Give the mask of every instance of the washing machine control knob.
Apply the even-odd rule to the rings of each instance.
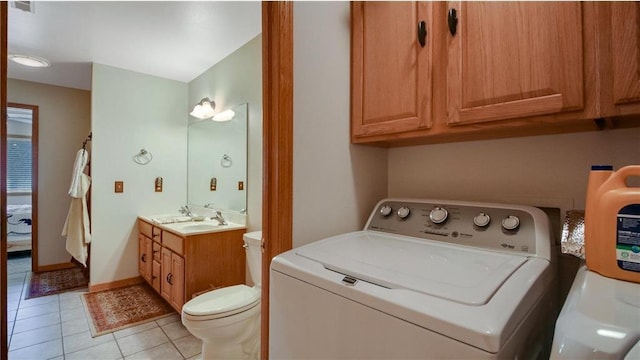
[[[513,215],[509,215],[511,216],[508,216],[502,220],[502,225],[503,229],[508,230],[515,230],[519,227],[520,223],[520,221],[518,217]]]
[[[431,210],[429,217],[432,222],[436,224],[440,224],[444,223],[447,219],[448,215],[448,211],[445,208],[438,206]]]
[[[410,214],[410,210],[407,206],[403,206],[398,209],[397,214],[401,219],[406,219]]]
[[[392,212],[392,207],[386,204],[380,208],[380,215],[384,217],[385,217],[389,216]]]
[[[488,214],[481,212],[474,217],[473,221],[475,225],[482,228],[488,226],[491,220],[490,216]]]

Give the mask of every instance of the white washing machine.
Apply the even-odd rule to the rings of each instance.
[[[533,207],[435,200],[387,199],[378,203],[363,230],[324,239],[289,251],[274,258],[271,264],[270,281],[270,302],[269,355],[273,359],[365,359],[453,358],[457,359],[534,358],[548,353],[555,319],[555,261],[551,252],[552,237],[548,219],[542,211]]]
[[[617,359],[640,360],[640,284],[608,278],[588,270],[585,265],[578,269],[574,282],[557,321],[551,359]]]

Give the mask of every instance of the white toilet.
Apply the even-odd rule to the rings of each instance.
[[[246,257],[251,277],[255,284],[252,288],[245,285],[236,285],[210,291],[196,297],[184,304],[182,311],[182,322],[188,331],[203,342],[202,355],[203,360],[216,359],[259,359],[260,337],[261,260],[261,230],[244,234]]]

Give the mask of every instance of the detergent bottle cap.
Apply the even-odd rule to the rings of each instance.
[[[611,171],[613,170],[613,166],[611,165],[592,165],[591,168],[592,171]]]

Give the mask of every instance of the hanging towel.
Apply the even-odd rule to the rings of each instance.
[[[86,197],[88,191],[91,183],[90,177],[83,172],[88,162],[88,153],[85,149],[81,149],[77,153],[72,174],[71,185],[68,193],[71,197],[71,202],[66,220],[63,229],[62,236],[66,236],[66,249],[75,259],[86,267],[86,261],[88,256],[87,245],[91,242],[90,225]]]

